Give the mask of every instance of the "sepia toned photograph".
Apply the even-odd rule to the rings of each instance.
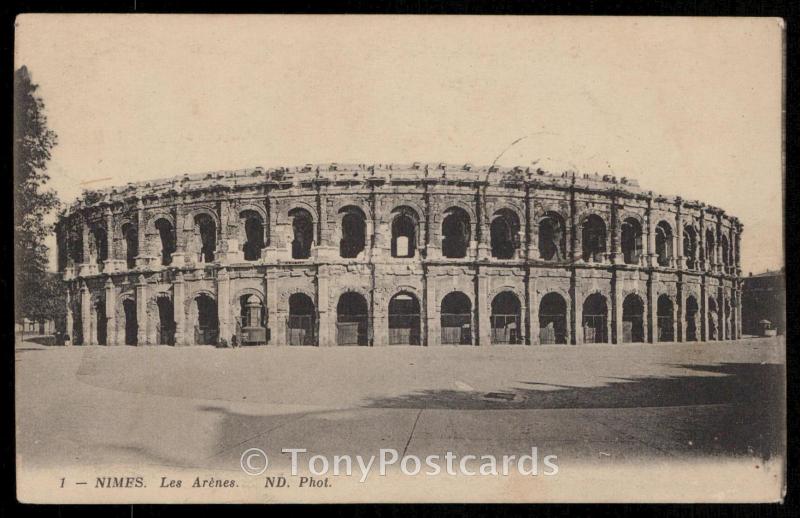
[[[784,21],[778,18],[280,15],[22,14],[15,22],[14,109],[15,436],[17,499],[23,503],[782,502],[786,491],[786,320],[784,250]]]

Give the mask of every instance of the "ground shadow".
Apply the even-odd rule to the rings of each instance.
[[[754,454],[766,459],[782,451],[785,434],[785,366],[781,364],[739,363],[723,363],[711,365],[668,365],[683,370],[680,376],[629,378],[607,378],[608,383],[602,386],[588,387],[559,386],[534,380],[519,381],[530,388],[516,388],[490,393],[473,391],[435,390],[416,392],[400,396],[370,400],[366,406],[376,408],[489,410],[498,409],[645,409],[647,417],[655,421],[654,430],[666,436],[680,435],[680,427],[691,428],[691,450],[700,453]]]
[[[712,365],[667,365],[685,371],[679,376],[657,377],[605,378],[608,383],[602,386],[582,387],[559,385],[532,380],[513,380],[531,388],[515,388],[491,393],[457,390],[427,390],[394,397],[373,399],[365,406],[382,408],[509,409],[608,408],[626,408],[726,404],[761,404],[783,401],[783,385],[785,378],[785,366],[780,364],[723,363]]]

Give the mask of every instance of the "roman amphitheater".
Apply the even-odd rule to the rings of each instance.
[[[56,226],[59,269],[68,288],[65,328],[73,344],[132,345],[176,345],[210,344],[328,346],[562,344],[731,340],[741,337],[740,221],[716,207],[641,190],[634,179],[569,172],[554,174],[535,169],[416,164],[310,165],[295,168],[253,169],[183,176],[88,192],[63,212]]]

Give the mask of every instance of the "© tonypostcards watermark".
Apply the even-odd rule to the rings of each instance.
[[[423,457],[415,455],[400,455],[397,450],[388,448],[379,450],[377,455],[364,456],[360,455],[334,455],[310,454],[306,448],[283,448],[280,453],[289,457],[291,462],[291,476],[297,476],[303,467],[311,474],[317,476],[352,476],[354,471],[360,473],[359,481],[363,483],[374,469],[381,477],[386,475],[388,468],[398,468],[402,474],[413,476],[417,475],[436,476],[442,475],[485,476],[507,476],[513,471],[525,476],[552,476],[558,474],[557,455],[540,455],[537,447],[531,447],[530,452],[522,455],[461,455],[448,451],[440,455],[434,454]],[[265,473],[269,465],[269,458],[261,448],[249,448],[243,452],[240,460],[241,470],[250,475],[257,476]]]

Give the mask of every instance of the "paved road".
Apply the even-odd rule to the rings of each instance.
[[[265,449],[276,462],[289,459],[277,450],[294,446],[325,454],[375,454],[381,447],[421,456],[452,451],[458,454],[524,454],[534,445],[545,454],[558,454],[559,464],[715,457],[774,457],[781,442],[785,342],[765,339],[728,343],[560,347],[430,348],[243,348],[225,351],[206,347],[19,347],[16,354],[18,454],[22,467],[86,466],[104,463],[237,470],[242,450],[252,446]]]

